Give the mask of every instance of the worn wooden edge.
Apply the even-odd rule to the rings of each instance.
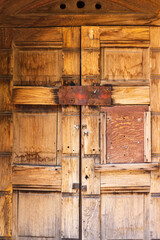
[[[116,192],[121,194],[122,193],[126,193],[137,192],[135,193],[140,192],[150,192],[150,186],[122,186],[118,187],[101,187],[101,194],[105,193],[109,194],[110,192],[111,194]]]
[[[159,163],[140,163],[136,164],[134,163],[132,164],[101,164],[103,165],[95,164],[94,166],[95,172],[102,172],[119,171],[155,171],[159,169]]]
[[[61,191],[61,166],[37,166],[19,165],[13,165],[12,168],[12,182],[14,191],[16,189],[22,188],[23,189],[42,189],[44,190],[51,189],[55,191]]]
[[[58,88],[44,87],[32,87],[25,86],[21,87],[14,87],[13,89],[13,93],[12,97],[13,101],[13,104],[28,105],[58,105],[59,103],[59,90]],[[150,87],[148,86],[122,86],[124,87],[113,86],[111,92],[111,96],[112,104],[129,104],[127,105],[134,104],[150,104]]]
[[[40,15],[27,14],[11,16],[12,15],[5,15],[5,17],[2,15],[0,18],[0,27],[33,27],[31,26],[37,27],[41,27],[45,26],[46,27],[51,26],[49,27],[59,26],[57,27],[64,26],[95,26],[93,25],[100,26],[112,26],[110,25],[117,26],[128,26],[136,26],[140,25],[140,26],[144,25],[149,26],[160,26],[160,18],[159,13],[155,14],[156,13],[142,13],[120,14],[75,14],[69,13],[66,15],[67,14],[60,15],[54,14],[50,15],[44,14],[43,17]]]

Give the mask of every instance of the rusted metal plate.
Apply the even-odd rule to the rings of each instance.
[[[109,86],[105,87],[107,86],[61,86],[59,90],[59,104],[62,105],[99,105],[110,106],[111,104],[111,87]]]

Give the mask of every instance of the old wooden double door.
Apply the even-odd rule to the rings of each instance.
[[[0,218],[0,237],[25,240],[38,239],[75,239],[91,240],[130,239],[139,240],[160,239],[160,185],[158,165],[160,153],[160,101],[159,97],[160,87],[160,68],[158,62],[160,58],[160,28],[148,27],[100,27],[82,27],[15,29],[5,29],[1,31],[4,36],[1,40],[1,95],[0,136],[2,140],[0,162],[1,169],[0,198],[0,208],[2,214]],[[58,102],[58,93],[60,86],[111,86],[111,106],[80,106],[72,104],[62,106]]]

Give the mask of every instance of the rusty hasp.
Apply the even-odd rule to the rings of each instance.
[[[101,105],[110,106],[111,104],[111,87],[109,86],[65,86],[61,86],[59,90],[59,104],[62,105]]]

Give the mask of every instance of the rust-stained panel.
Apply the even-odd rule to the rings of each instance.
[[[144,162],[144,112],[148,110],[148,106],[114,106],[116,107],[106,108],[105,109],[107,113],[107,118],[106,122],[107,126],[106,134],[107,144],[106,149],[107,147],[107,163],[125,163],[140,162]]]
[[[104,105],[108,106],[111,105],[111,87],[90,86],[89,86],[62,86],[64,87],[60,87],[59,94],[59,104],[62,105]]]

